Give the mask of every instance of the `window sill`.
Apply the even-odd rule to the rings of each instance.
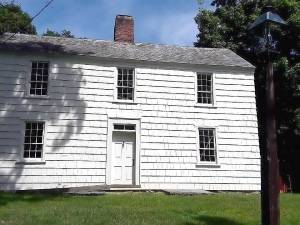
[[[114,104],[126,104],[137,105],[138,103],[131,101],[127,101],[123,100],[125,101],[118,100],[111,102]]]
[[[220,164],[216,164],[202,163],[197,163],[196,166],[196,168],[219,168],[222,166]]]
[[[194,107],[199,108],[211,108],[216,109],[217,107],[217,106],[210,104],[195,104]]]
[[[46,161],[44,160],[27,160],[23,159],[21,160],[16,162],[15,164],[18,165],[42,165],[46,164]]]
[[[40,95],[42,96],[36,95],[26,95],[25,98],[30,99],[50,99],[49,95],[45,96]]]

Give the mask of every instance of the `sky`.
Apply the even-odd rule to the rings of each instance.
[[[45,32],[47,28],[57,31],[61,31],[64,29],[70,30],[76,37],[81,37],[105,40],[113,40],[113,31],[115,16],[119,14],[130,15],[134,17],[135,23],[135,42],[165,44],[185,46],[192,46],[196,40],[196,36],[198,32],[197,25],[194,21],[194,18],[197,14],[199,7],[197,0],[54,0],[52,4],[39,16],[32,22],[36,26],[39,34]],[[47,0],[16,0],[15,2],[21,5],[23,10],[33,16],[49,1]],[[204,0],[201,8],[210,8],[210,0]]]

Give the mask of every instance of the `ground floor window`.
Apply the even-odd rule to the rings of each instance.
[[[215,129],[211,128],[199,128],[199,147],[200,161],[203,162],[216,162],[216,140]]]
[[[30,121],[32,122],[26,122],[25,125],[25,129],[24,146],[23,157],[26,158],[42,158],[43,147],[44,143],[44,128],[45,126],[44,122],[34,122]]]

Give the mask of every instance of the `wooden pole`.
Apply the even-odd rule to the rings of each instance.
[[[273,68],[273,64],[268,56],[267,68],[266,81],[266,152],[262,154],[262,196],[261,200],[262,208],[262,225],[280,225],[279,195],[279,165],[277,151],[277,138],[276,131],[275,108],[275,98],[274,87]]]

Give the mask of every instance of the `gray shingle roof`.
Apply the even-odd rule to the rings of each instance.
[[[143,61],[154,62],[173,63],[197,65],[209,65],[232,66],[254,68],[251,64],[230,50],[222,48],[206,48],[184,47],[164,45],[136,43],[134,44],[119,43],[111,41],[56,37],[45,37],[33,35],[16,34],[13,38],[7,40],[12,34],[6,33],[0,36],[0,51],[33,51],[49,53],[58,53],[105,58],[112,59],[121,59]]]

